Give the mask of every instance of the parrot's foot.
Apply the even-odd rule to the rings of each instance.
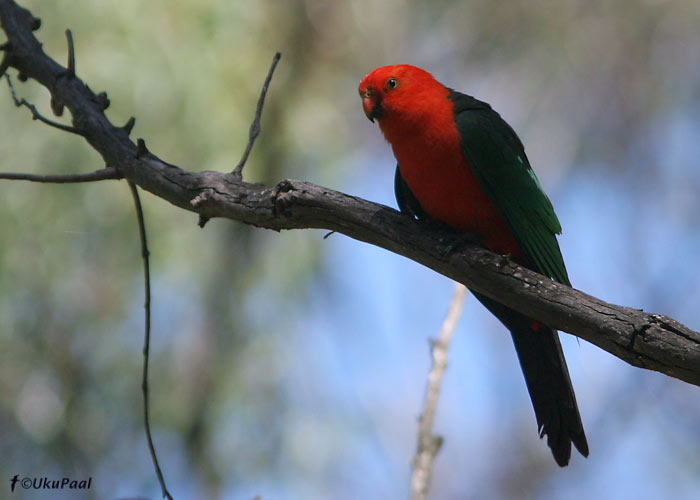
[[[441,255],[444,259],[448,259],[453,253],[458,253],[466,247],[477,245],[481,245],[482,240],[480,236],[474,233],[460,232],[450,231],[451,234],[444,238],[440,238],[440,251]]]

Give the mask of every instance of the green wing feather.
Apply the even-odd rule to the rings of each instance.
[[[481,189],[494,204],[512,231],[516,240],[526,257],[537,271],[565,284],[570,284],[556,236],[561,233],[561,226],[550,201],[544,192],[525,154],[523,145],[511,127],[487,104],[472,97],[452,90],[449,97],[453,101],[456,125],[461,138],[461,146],[467,162]]]

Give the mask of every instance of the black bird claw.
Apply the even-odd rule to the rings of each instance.
[[[450,239],[442,240],[448,242],[441,252],[444,258],[447,258],[454,253],[458,253],[467,246],[481,245],[481,239],[476,233],[458,232],[453,232]]]

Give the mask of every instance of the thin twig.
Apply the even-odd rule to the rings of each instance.
[[[6,52],[3,55],[2,59],[0,62],[0,77],[1,77],[6,74],[6,72],[10,65],[10,60]]]
[[[145,296],[144,306],[145,312],[145,328],[143,352],[144,357],[142,379],[142,389],[144,405],[144,422],[148,446],[157,477],[161,487],[163,497],[172,500],[172,497],[167,489],[165,482],[157,457],[151,434],[149,413],[148,382],[148,375],[150,344],[150,327],[151,319],[150,296],[150,277],[149,256],[143,212],[137,188],[133,182],[127,181],[133,198],[137,217],[141,244],[141,248],[144,270]]]
[[[131,116],[129,119],[126,123],[126,124],[122,126],[122,129],[126,131],[126,132],[128,136],[131,132],[134,126],[135,122],[135,117]]]
[[[75,63],[74,46],[72,34],[71,30],[67,29],[65,33],[66,35],[68,47],[68,60],[66,72],[66,76],[69,78],[74,78],[76,74],[75,69]]]
[[[38,112],[35,106],[24,99],[25,98],[19,99],[17,96],[9,74],[5,73],[11,93],[14,102],[17,107],[25,106],[31,110],[33,119],[38,120],[48,125],[58,129],[78,135],[84,136],[83,132],[76,128],[59,123],[46,118]]]
[[[19,173],[4,173],[0,172],[0,179],[13,180],[22,180],[43,183],[81,183],[123,178],[122,174],[115,168],[109,167],[88,173],[74,174],[54,174],[46,175]]]
[[[242,177],[242,170],[246,162],[261,128],[260,123],[264,102],[273,73],[281,57],[280,52],[276,52],[274,57],[260,94],[254,119],[250,126],[249,135],[249,140],[245,150],[239,162],[232,172],[232,174],[240,180]]]
[[[445,318],[442,325],[437,339],[432,342],[431,352],[432,360],[427,382],[427,387],[423,412],[419,419],[417,451],[414,460],[411,481],[411,500],[426,500],[429,488],[434,460],[442,444],[442,437],[431,434],[440,390],[440,386],[447,362],[447,350],[455,328],[462,311],[466,290],[462,284],[455,283],[453,295]]]

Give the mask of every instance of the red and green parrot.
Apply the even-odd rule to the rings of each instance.
[[[483,246],[496,253],[510,256],[520,264],[566,285],[570,283],[556,236],[561,233],[560,222],[530,165],[521,142],[514,131],[489,104],[444,86],[424,70],[410,65],[393,65],[375,68],[361,80],[359,87],[364,112],[371,121],[376,120],[384,136],[391,146],[398,164],[395,175],[395,195],[401,211],[421,220],[437,220],[454,229],[477,235]],[[588,446],[561,345],[556,331],[481,294],[474,293],[477,299],[510,330],[534,409],[540,437],[547,436],[547,442],[557,463],[565,467],[570,459],[572,443],[584,457],[588,455]]]

